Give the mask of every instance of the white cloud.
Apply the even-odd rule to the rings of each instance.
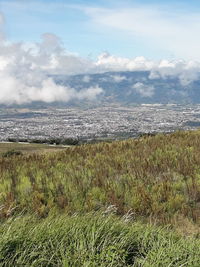
[[[187,86],[192,82],[200,78],[200,62],[196,61],[172,60],[166,60],[154,61],[143,58],[145,57],[127,58],[119,57],[111,55],[107,53],[104,53],[100,55],[95,63],[96,67],[96,71],[104,70],[105,71],[150,71],[149,79],[156,79],[160,78],[164,79],[170,77],[178,78],[180,82],[183,86]]]
[[[170,61],[165,60],[161,60],[151,71],[149,78],[152,79],[172,77],[177,77],[182,85],[183,86],[187,86],[192,82],[199,79],[200,77],[200,63],[195,61],[189,61],[187,62],[182,60]]]
[[[121,35],[121,33],[125,34],[129,37],[129,41],[134,44],[134,40],[139,40],[145,45],[166,51],[173,54],[177,57],[181,57],[189,59],[194,59],[198,58],[200,61],[200,37],[199,33],[200,25],[200,13],[188,11],[180,11],[172,5],[170,9],[165,5],[145,5],[132,3],[132,5],[126,8],[106,8],[82,7],[82,11],[84,11],[91,20],[92,25],[96,25],[97,31],[99,27],[107,31],[110,30],[115,33]]]
[[[98,97],[97,96],[101,94],[102,92],[103,94],[103,89],[97,85],[96,86],[87,88],[88,89],[83,89],[77,93],[76,97],[81,100],[83,99],[94,100]]]
[[[104,53],[100,55],[95,63],[97,69],[106,71],[125,71],[144,70],[149,70],[153,68],[155,63],[153,61],[149,61],[147,60],[143,57],[137,57],[133,59],[126,58],[114,56],[109,54],[110,53]]]
[[[42,42],[34,44],[28,46],[22,43],[10,43],[4,39],[0,41],[0,104],[18,104],[29,103],[33,101],[43,101],[49,103],[57,101],[67,102],[74,99],[84,100],[85,99],[94,100],[98,94],[102,93],[103,90],[97,86],[93,88],[90,87],[77,92],[75,89],[68,86],[59,85],[48,75],[53,74],[64,74],[69,75],[87,71],[93,66],[93,63],[74,55],[66,53],[61,44],[59,38],[52,34],[47,33],[42,36]],[[0,17],[0,23],[1,21],[1,15]]]
[[[125,76],[121,75],[111,75],[111,79],[112,78],[114,82],[119,83],[127,79]]]
[[[114,56],[106,53],[101,54],[96,61],[87,60],[66,52],[62,46],[60,40],[54,35],[49,33],[44,35],[41,43],[29,45],[22,43],[10,43],[4,39],[0,43],[0,104],[11,104],[16,103],[18,104],[29,103],[33,101],[44,101],[50,103],[56,101],[60,101],[67,102],[74,99],[84,100],[85,99],[94,100],[97,96],[103,92],[103,89],[97,86],[83,89],[80,92],[68,86],[59,85],[48,75],[57,74],[71,75],[84,73],[85,75],[82,82],[89,83],[90,79],[89,73],[100,73],[108,71],[150,71],[149,79],[153,79],[158,78],[177,77],[184,87],[200,77],[200,63],[193,61],[186,62],[182,60],[172,61],[162,60],[158,62],[148,60],[143,57],[137,57],[132,59]],[[138,82],[133,88],[144,97],[152,97],[154,92],[154,88],[145,85]],[[112,74],[111,77],[114,82],[120,82],[126,79],[125,75]]]
[[[146,85],[140,82],[137,83],[132,86],[133,89],[143,97],[152,97],[154,94],[155,89],[154,86],[152,86]]]
[[[91,77],[88,75],[84,75],[82,81],[85,83],[89,83],[91,81]]]

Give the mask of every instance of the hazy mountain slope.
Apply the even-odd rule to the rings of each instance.
[[[74,96],[69,99],[58,102],[47,102],[37,101],[20,105],[22,107],[33,107],[37,108],[53,106],[59,107],[68,106],[77,106],[100,105],[105,102],[109,104],[115,103],[126,104],[139,104],[143,103],[149,104],[160,103],[164,104],[168,103],[185,104],[200,103],[200,80],[188,80],[187,74],[180,77],[175,75],[171,76],[167,75],[155,75],[148,71],[128,71],[124,72],[111,72],[91,74],[82,74],[70,76],[64,75],[51,75],[58,85],[63,85],[70,94],[71,88]],[[13,104],[9,106],[15,107],[19,105]],[[95,94],[95,90],[99,90],[101,91]],[[5,105],[0,105],[1,107]]]
[[[78,90],[85,88],[93,87],[97,86],[101,87],[105,92],[99,96],[98,95],[98,100],[104,100],[112,102],[131,103],[196,103],[200,103],[200,81],[192,81],[189,83],[185,84],[177,77],[152,77],[149,71],[138,71],[136,72],[110,72],[98,74],[68,76],[54,76],[57,83],[70,86]]]

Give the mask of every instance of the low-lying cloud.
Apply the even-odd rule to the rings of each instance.
[[[128,79],[124,76],[122,75],[111,75],[111,79],[112,78],[114,82],[119,83],[126,80]]]
[[[155,89],[154,86],[150,85],[147,85],[140,82],[138,82],[132,86],[132,89],[136,91],[136,92],[140,94],[141,97],[152,97],[154,94]]]
[[[157,61],[149,60],[144,57],[137,57],[132,59],[114,56],[107,53],[104,53],[99,56],[97,61],[95,62],[96,68],[100,70],[111,71],[149,71],[149,79],[160,79],[158,78],[166,79],[169,77],[174,78],[178,78],[183,87],[188,85],[192,82],[200,78],[200,62],[196,61],[172,60],[163,60]]]
[[[28,46],[22,43],[9,43],[4,39],[0,41],[0,84],[1,88],[0,92],[0,104],[20,104],[29,103],[35,101],[43,101],[49,103],[57,101],[67,102],[74,99],[85,100],[83,99],[94,100],[98,94],[102,93],[103,89],[97,86],[93,88],[94,87],[85,88],[77,92],[74,88],[57,84],[50,75],[53,74],[63,74],[70,75],[84,71],[88,71],[92,64],[88,64],[87,60],[81,58],[71,54],[67,54],[63,48],[59,39],[54,34],[44,34],[42,37],[42,42],[31,45]]]

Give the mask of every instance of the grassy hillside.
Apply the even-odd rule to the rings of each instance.
[[[168,135],[147,136],[136,140],[117,141],[112,143],[102,143],[68,148],[58,153],[38,154],[33,154],[26,156],[18,156],[10,158],[0,158],[0,193],[1,218],[8,217],[17,213],[36,213],[41,217],[45,217],[53,210],[65,211],[69,214],[76,212],[87,212],[101,209],[110,205],[115,205],[118,214],[122,215],[131,210],[136,216],[140,216],[165,223],[170,223],[178,218],[189,220],[199,224],[200,220],[200,131],[180,132]]]
[[[180,132],[168,135],[144,136],[138,139],[69,147],[55,153],[38,153],[45,150],[32,150],[37,153],[26,153],[9,157],[0,156],[0,266],[36,266],[49,267],[58,266],[62,267],[97,266],[162,266],[183,266],[196,267],[200,266],[199,251],[200,243],[200,131]]]

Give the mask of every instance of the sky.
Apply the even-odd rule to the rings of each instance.
[[[0,104],[8,105],[29,103],[36,101],[52,102],[61,101],[67,102],[74,99],[83,100],[95,100],[100,94],[104,93],[105,88],[102,88],[97,84],[91,88],[89,74],[94,73],[126,71],[149,71],[149,79],[164,78],[170,76],[178,78],[183,87],[187,87],[191,82],[200,79],[200,0],[194,0],[170,0],[166,1],[150,0],[72,0],[0,0]],[[78,91],[74,88],[69,86],[56,84],[53,78],[54,74],[61,75],[85,74],[85,87]],[[139,84],[133,84],[133,88],[151,97],[153,89]],[[124,76],[115,76],[114,82],[119,82],[123,80]]]
[[[0,12],[4,15],[5,23],[4,29],[8,40],[12,41],[35,42],[40,42],[40,36],[44,33],[52,33],[60,37],[67,51],[86,57],[94,59],[101,53],[106,51],[114,55],[125,57],[130,57],[143,56],[150,59],[172,59],[176,58],[190,60],[200,60],[200,0],[170,0],[166,1],[148,0],[137,1],[131,0],[112,1],[108,0],[50,0],[0,0]]]

